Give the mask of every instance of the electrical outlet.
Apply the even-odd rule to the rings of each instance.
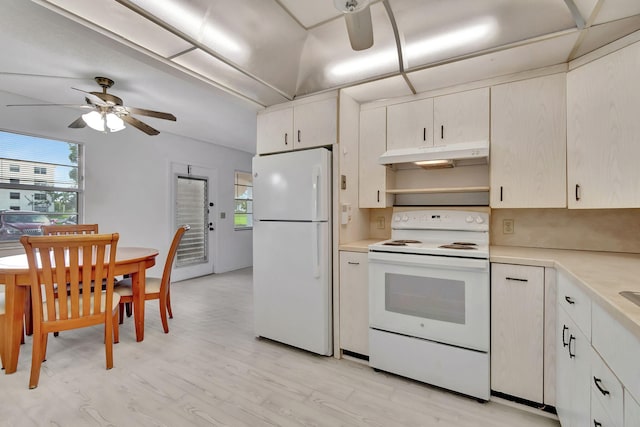
[[[377,229],[384,229],[385,227],[385,217],[381,216],[380,216],[376,218],[376,225]]]
[[[515,223],[513,219],[504,219],[503,222],[503,234],[513,234],[514,232]]]

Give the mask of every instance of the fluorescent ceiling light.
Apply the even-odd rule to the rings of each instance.
[[[497,24],[493,18],[488,18],[481,22],[456,30],[432,37],[427,38],[407,45],[405,51],[405,56],[409,59],[414,59],[434,54],[443,51],[460,47],[465,45],[482,39],[494,33]]]
[[[397,62],[397,54],[395,48],[372,54],[363,54],[354,59],[350,59],[339,63],[329,69],[329,73],[335,77],[343,77],[355,74],[362,74],[363,70],[368,70],[382,69]]]

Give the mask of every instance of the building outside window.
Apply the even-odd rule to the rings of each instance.
[[[80,201],[82,194],[82,146],[76,143],[34,137],[0,131],[0,245],[9,242],[17,242],[23,233],[38,234],[42,225],[54,223],[74,222],[78,220]]]
[[[235,196],[234,229],[239,230],[252,229],[253,223],[253,193],[252,177],[251,173],[236,171],[235,174],[235,185],[234,183]]]

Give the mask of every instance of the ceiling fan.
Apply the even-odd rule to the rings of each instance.
[[[334,0],[334,6],[340,11],[344,13],[348,33],[352,49],[358,51],[370,48],[374,44],[373,36],[372,21],[369,2],[371,0]]]
[[[172,114],[133,107],[125,106],[121,98],[107,92],[107,89],[113,86],[114,81],[106,77],[94,77],[97,84],[102,87],[102,92],[91,92],[75,88],[71,88],[87,94],[85,97],[86,104],[82,105],[54,104],[14,104],[6,106],[62,106],[89,109],[91,111],[81,116],[68,126],[70,128],[83,128],[87,125],[96,130],[106,132],[116,132],[125,128],[124,122],[134,127],[149,135],[158,135],[159,131],[132,116],[133,114],[157,118],[167,120],[176,121],[176,117]]]

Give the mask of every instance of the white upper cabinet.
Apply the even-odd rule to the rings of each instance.
[[[280,152],[314,147],[331,145],[337,142],[337,99],[334,95],[328,98],[324,95],[319,100],[311,99],[289,103],[284,107],[280,105],[260,112],[257,117],[257,153],[262,154]]]
[[[438,146],[482,140],[489,141],[489,110],[490,106],[489,88],[482,88],[434,98],[434,144]]]
[[[566,207],[566,74],[555,74],[548,76],[494,86],[491,90],[491,138],[490,171],[491,178],[490,205],[494,208],[559,208]]]
[[[257,153],[260,154],[289,151],[293,149],[293,107],[278,110],[261,112],[257,117]]]
[[[360,116],[359,157],[359,208],[385,208],[393,205],[393,196],[386,193],[388,181],[392,177],[388,168],[378,163],[379,157],[386,151],[386,107],[361,111]]]
[[[424,146],[433,146],[433,98],[420,100],[387,106],[387,150],[406,148],[412,148]]]
[[[297,149],[331,145],[337,142],[337,102],[336,98],[330,98],[321,101],[317,101],[294,106],[294,148]]]
[[[567,103],[568,107],[567,146],[568,208],[640,208],[640,193],[638,160],[640,156],[640,122],[638,115],[640,108],[640,43],[636,43],[568,72],[567,80]]]

